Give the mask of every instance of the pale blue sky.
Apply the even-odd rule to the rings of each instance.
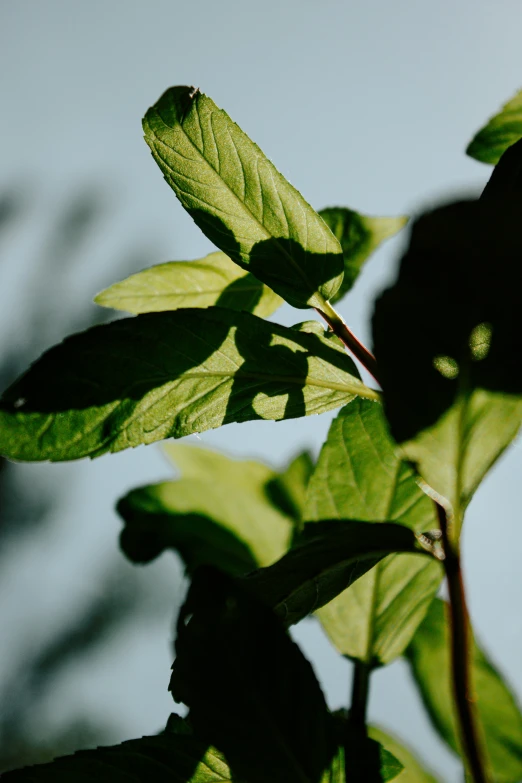
[[[351,0],[267,0],[262,4],[236,0],[178,2],[122,0],[4,0],[0,4],[1,138],[3,187],[19,181],[35,193],[34,233],[12,237],[2,248],[0,319],[4,339],[16,340],[23,322],[19,293],[31,283],[31,260],[50,217],[58,212],[76,186],[93,182],[108,187],[114,205],[103,236],[85,254],[85,270],[77,284],[78,300],[95,295],[90,275],[103,264],[109,276],[111,253],[115,247],[144,245],[149,263],[202,256],[211,247],[169,192],[141,137],[140,118],[168,85],[196,84],[227,110],[314,206],[344,205],[374,214],[410,214],[441,197],[481,188],[490,171],[462,153],[473,132],[522,85],[521,8],[520,0]],[[86,596],[92,592],[93,560],[107,547],[115,548],[119,522],[108,511],[120,493],[136,484],[165,477],[169,473],[156,446],[75,465],[27,466],[28,479],[76,482],[50,540],[30,542],[22,559],[3,578],[2,608],[15,631],[13,604],[26,624],[64,607],[70,591]],[[484,484],[470,508],[465,535],[465,564],[473,619],[490,652],[522,695],[520,598],[522,581],[518,486],[522,452],[516,444]],[[93,675],[74,684],[74,695],[90,708],[100,702],[107,711],[122,711],[125,735],[157,730],[171,707],[166,690],[169,663],[167,620],[144,636],[141,632],[114,656],[93,663]],[[326,433],[331,415],[289,422],[234,425],[201,436],[201,443],[280,464],[300,447],[318,448]],[[375,676],[370,713],[419,746],[448,783],[458,780],[455,763],[441,751],[411,690],[403,696],[404,666],[400,663]],[[340,307],[349,323],[366,340],[373,299],[394,270],[402,238],[375,255],[352,295]],[[312,622],[296,630],[312,658],[332,704],[345,704],[350,667],[338,659]],[[303,313],[286,308],[275,317],[286,324],[303,319]],[[56,557],[70,555],[67,567],[40,557],[50,546]],[[73,679],[64,682],[59,695],[66,705]],[[155,579],[169,570],[168,561],[150,572]],[[398,364],[414,394],[415,380]],[[128,677],[142,682],[129,694]],[[180,582],[175,569],[170,584]],[[154,671],[143,675],[150,660]]]

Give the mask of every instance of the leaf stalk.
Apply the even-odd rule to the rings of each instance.
[[[315,308],[319,315],[323,318],[333,331],[351,352],[373,377],[380,385],[376,360],[374,356],[358,338],[352,332],[339,314],[328,301],[322,299],[321,306]]]

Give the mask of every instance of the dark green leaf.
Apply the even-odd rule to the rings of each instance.
[[[506,683],[481,649],[475,644],[473,651],[473,677],[475,684],[475,698],[482,725],[495,783],[519,783],[522,778],[522,715]],[[452,749],[458,753],[459,749],[450,676],[449,633],[447,618],[447,608],[444,601],[435,599],[424,621],[417,631],[406,653],[414,678],[435,728]]]
[[[181,471],[181,478],[133,490],[118,503],[118,511],[126,523],[121,535],[121,545],[126,555],[135,562],[148,562],[168,547],[178,551],[189,571],[202,564],[212,565],[228,573],[240,575],[272,563],[283,555],[290,546],[294,523],[293,516],[270,501],[271,487],[290,484],[285,500],[297,484],[297,478],[292,485],[293,474],[300,468],[300,459],[289,467],[290,475],[280,475],[259,462],[231,459],[219,453],[193,446],[173,444],[165,447],[166,452]]]
[[[305,519],[310,520],[354,518],[368,522],[393,521],[406,526],[418,533],[435,529],[438,525],[433,503],[418,487],[415,473],[398,455],[396,446],[390,436],[381,405],[357,399],[352,405],[343,408],[332,424],[308,488]],[[436,561],[409,555],[390,555],[319,611],[318,615],[329,637],[341,653],[373,665],[386,664],[402,653],[425,614],[440,584],[443,569]]]
[[[349,727],[345,725],[345,733],[346,739],[345,750],[346,758],[350,760],[347,769],[347,782],[352,783],[382,783],[393,780],[399,780],[403,769],[403,765],[400,760],[391,753],[379,742],[363,733],[357,731],[351,732]]]
[[[197,735],[222,751],[239,777],[252,783],[344,783],[343,758],[337,743],[336,727],[310,665],[283,629],[273,613],[246,594],[229,578],[210,569],[201,569],[195,576],[179,619],[171,688],[174,698],[189,706],[191,722]]]
[[[506,150],[495,167],[489,180],[481,196],[481,202],[503,205],[507,202],[516,202],[519,212],[522,207],[522,138]]]
[[[380,743],[385,748],[389,750],[402,764],[404,768],[401,772],[395,779],[396,783],[438,783],[437,779],[424,768],[415,755],[392,735],[385,731],[372,725],[369,729],[369,736]]]
[[[287,626],[298,622],[330,601],[390,553],[402,552],[427,554],[417,541],[413,532],[402,525],[382,523],[377,530],[371,523],[349,520],[325,520],[305,526],[303,533],[294,548],[276,563],[253,573],[245,578],[245,585],[277,613]]]
[[[265,321],[253,315],[219,308],[146,314],[100,326],[74,336],[47,352],[6,392],[0,403],[0,452],[11,458],[26,460],[64,460],[93,456],[171,437],[177,438],[230,423],[259,419],[284,419],[322,412],[351,401],[357,393],[374,398],[378,394],[363,385],[350,358],[334,344],[315,335],[301,333]]]
[[[397,282],[377,302],[374,318],[374,343],[384,394],[385,406],[393,435],[429,485],[452,504],[457,532],[460,528],[464,510],[482,477],[517,434],[522,415],[522,365],[520,358],[522,343],[522,234],[520,230],[520,205],[491,197],[480,201],[451,204],[422,216],[414,225],[409,249],[403,259]],[[402,369],[398,369],[397,356],[405,357]]]
[[[231,783],[239,780],[231,772],[222,754],[195,739],[186,732],[175,733],[171,731],[164,734],[128,741],[116,746],[78,752],[71,756],[59,758],[48,764],[29,767],[2,775],[2,782],[11,783],[88,783],[152,783]]]
[[[501,111],[490,119],[486,126],[479,131],[467,147],[466,154],[484,163],[496,164],[507,149],[522,137],[522,91],[519,91],[501,110]]]
[[[94,300],[99,305],[136,314],[151,312],[170,311],[182,308],[204,308],[215,305],[237,310],[249,311],[261,317],[267,317],[277,310],[284,300],[251,274],[245,272],[223,253],[215,252],[202,259],[188,262],[179,261],[160,264],[137,273],[99,293]]]
[[[324,222],[237,125],[205,95],[188,87],[175,87],[166,91],[144,118],[145,138],[166,180],[205,235],[234,261],[268,285],[295,307],[319,306],[336,293],[342,281],[343,263],[341,247]]]
[[[393,236],[405,226],[409,219],[405,216],[393,217],[375,217],[361,214],[347,208],[339,207],[322,209],[319,213],[341,244],[344,257],[344,276],[342,284],[336,294],[332,298],[332,304],[342,298],[353,286],[367,259],[379,246],[383,241]]]

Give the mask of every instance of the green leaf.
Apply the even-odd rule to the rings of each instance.
[[[308,488],[305,518],[310,520],[354,518],[367,522],[393,521],[406,526],[418,533],[436,529],[438,525],[433,503],[418,487],[415,473],[401,458],[391,437],[380,404],[357,400],[351,405],[343,408],[332,424]],[[404,651],[439,587],[442,577],[442,568],[436,561],[409,555],[390,555],[318,612],[322,625],[339,652],[372,665],[387,664]]]
[[[222,751],[239,777],[252,783],[344,783],[343,757],[337,742],[335,720],[329,712],[311,666],[271,612],[245,593],[230,578],[211,569],[201,569],[195,576],[179,619],[175,661],[170,685],[174,698],[190,707],[190,718],[196,734]]]
[[[157,736],[152,736],[124,742],[120,745],[77,752],[73,755],[59,758],[50,763],[4,773],[1,780],[10,783],[113,783],[127,783],[131,781],[146,783],[229,783],[239,780],[231,772],[222,754],[192,737],[188,730],[176,734],[170,731]]]
[[[377,783],[394,780],[399,780],[404,768],[402,762],[379,742],[362,732],[352,730],[347,722],[343,721],[343,728],[346,739],[345,749],[346,757],[351,762],[347,772],[347,782],[352,783],[367,783],[371,781]]]
[[[377,528],[369,523],[351,520],[325,520],[306,526],[296,545],[283,557],[271,566],[263,568],[244,578],[244,584],[265,603],[288,625],[294,624],[326,604],[369,570],[390,553],[401,552],[428,554],[417,541],[413,532],[402,525],[383,523]]]
[[[522,778],[522,715],[506,683],[482,650],[475,644],[473,650],[473,675],[476,704],[484,732],[484,738],[492,769],[495,783],[518,783]],[[419,628],[406,653],[416,683],[434,726],[442,737],[455,752],[459,753],[459,746],[450,678],[449,632],[447,616],[448,607],[443,600],[435,599],[423,623]]]
[[[407,458],[416,463],[420,474],[431,487],[450,502],[455,520],[455,534],[460,530],[464,511],[483,476],[516,435],[522,418],[522,366],[519,358],[522,345],[522,283],[520,209],[518,203],[490,197],[477,202],[462,202],[440,208],[421,217],[414,225],[409,249],[403,258],[397,282],[377,301],[374,318],[374,346],[384,393],[385,408],[393,434]],[[403,371],[398,371],[397,355],[404,357]]]
[[[361,214],[348,208],[338,207],[322,209],[319,213],[339,241],[343,251],[344,259],[344,277],[340,288],[332,298],[332,303],[337,302],[352,288],[364,265],[369,256],[377,249],[382,242],[398,233],[406,224],[408,220],[407,216],[389,217],[375,217]]]
[[[166,91],[144,118],[145,139],[166,179],[180,201],[206,236],[240,266],[251,272],[295,307],[319,306],[336,293],[342,281],[343,263],[341,247],[324,222],[237,125],[205,95],[189,87],[174,87]]]
[[[503,107],[499,113],[492,117],[486,125],[475,136],[466,149],[466,153],[473,158],[484,163],[497,164],[504,152],[513,144],[522,138],[522,89],[507,103]]]
[[[437,779],[431,774],[425,770],[424,766],[420,763],[415,755],[392,735],[386,731],[374,726],[370,726],[368,733],[371,738],[377,741],[385,748],[391,752],[402,764],[404,768],[401,772],[395,779],[397,783],[438,783]]]
[[[282,476],[259,462],[231,459],[221,454],[202,448],[173,443],[164,449],[181,471],[181,477],[175,481],[169,481],[133,490],[119,501],[117,508],[125,523],[120,539],[123,551],[133,562],[149,562],[168,547],[178,551],[189,571],[202,564],[212,565],[232,575],[239,575],[270,564],[280,558],[290,546],[294,524],[290,508],[281,509],[271,501],[270,494],[274,486],[290,484],[290,489],[283,497],[291,496],[293,474],[301,463],[292,463],[290,476]]]
[[[266,487],[266,492],[272,503],[294,521],[294,529],[297,534],[301,531],[306,499],[306,489],[314,467],[312,459],[309,453],[305,451],[295,457],[283,472],[275,475],[274,479],[269,482]]]
[[[137,273],[99,293],[93,300],[99,305],[136,314],[151,312],[170,311],[182,308],[204,308],[217,305],[235,310],[245,310],[262,317],[268,317],[283,303],[281,298],[251,274],[246,273],[222,252],[214,252],[202,259],[188,262],[179,261],[160,264]]]
[[[146,314],[100,326],[74,336],[47,352],[6,392],[0,403],[0,454],[23,460],[66,460],[112,452],[170,437],[177,438],[230,423],[259,419],[277,420],[323,412],[351,401],[357,393],[376,398],[377,393],[362,384],[352,361],[334,344],[315,335],[301,333],[265,321],[253,315],[219,308]]]

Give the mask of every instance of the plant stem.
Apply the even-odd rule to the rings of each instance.
[[[459,551],[452,543],[448,531],[448,523],[446,511],[443,506],[435,501],[441,530],[445,556],[444,565],[448,585],[450,609],[450,632],[452,681],[462,746],[467,764],[474,783],[491,783],[486,768],[486,760],[479,733],[478,718],[472,694],[471,664],[472,660],[472,637],[466,601]]]
[[[375,379],[379,383],[377,368],[377,364],[374,356],[352,332],[341,317],[328,301],[323,300],[320,307],[315,308],[318,313],[326,322],[337,336],[361,363]]]
[[[371,670],[371,666],[367,663],[360,661],[355,661],[354,668],[352,687],[351,707],[349,713],[350,724],[353,729],[366,735],[367,731],[366,720]]]

